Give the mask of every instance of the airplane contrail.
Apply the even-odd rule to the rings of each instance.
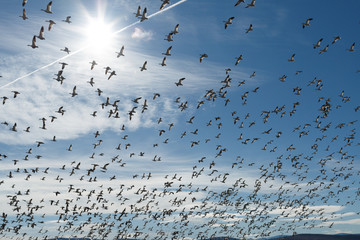
[[[13,84],[18,81],[31,75],[48,67],[71,56],[83,51],[89,47],[93,45],[91,44],[89,44],[71,53],[52,62],[35,70],[20,77],[19,77],[12,81],[0,87],[0,89],[2,89],[8,86]],[[147,18],[149,19],[157,15],[167,11],[178,5],[183,3],[187,1],[188,0],[180,0],[180,1],[165,8],[148,16]],[[127,29],[132,27],[140,23],[140,20],[139,20],[119,30],[115,31],[112,35],[115,35],[124,31]]]

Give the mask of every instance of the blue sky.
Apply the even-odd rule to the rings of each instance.
[[[358,45],[360,22],[357,11],[360,5],[359,1],[347,1],[346,5],[338,1],[256,1],[255,6],[246,8],[251,1],[247,0],[234,8],[236,1],[204,1],[200,0],[172,1],[160,12],[161,1],[92,1],[52,1],[52,15],[44,12],[47,2],[29,0],[25,6],[28,19],[23,21],[21,1],[2,2],[0,8],[2,40],[0,44],[0,95],[6,104],[0,104],[0,180],[1,224],[6,223],[0,230],[3,239],[18,237],[88,236],[114,238],[123,231],[122,237],[196,239],[201,237],[224,236],[252,238],[299,233],[359,233],[359,147],[358,134],[360,74]],[[134,16],[139,5],[147,10],[148,19],[142,22]],[[37,48],[28,47],[43,25],[45,40],[36,39]],[[61,69],[60,61],[67,63],[61,75],[65,78],[62,84],[54,79]],[[179,33],[172,35],[173,41],[164,40],[179,23]],[[166,50],[171,46],[171,56],[166,56],[166,66],[161,66]],[[56,23],[49,32],[47,20],[51,19]],[[104,74],[108,66],[117,75]],[[234,17],[232,24],[224,28],[229,17]],[[125,56],[116,57],[123,45]],[[183,87],[174,84],[183,77]],[[70,55],[60,50],[66,47],[70,50]],[[241,54],[243,59],[235,66],[236,60]],[[301,25],[310,18],[310,26]],[[147,70],[140,71],[145,61]],[[63,22],[70,15],[71,23]],[[246,34],[251,23],[254,29]],[[95,83],[92,87],[89,82],[92,77]],[[208,55],[199,63],[202,54]],[[313,47],[321,39],[320,47]],[[348,51],[354,42],[354,51]],[[77,95],[71,95],[75,86]],[[153,100],[155,92],[161,95]],[[13,90],[20,93],[14,98]],[[341,39],[332,43],[337,35]],[[91,71],[92,61],[97,63]],[[135,112],[131,120],[128,113]],[[103,92],[98,97],[97,88]],[[294,61],[288,61],[294,53]],[[146,100],[146,109],[142,112]]]

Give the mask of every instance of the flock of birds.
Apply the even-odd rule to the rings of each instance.
[[[233,86],[230,67],[225,70],[224,79],[219,80],[216,88],[206,90],[200,100],[194,103],[178,95],[173,98],[180,114],[188,116],[189,108],[195,109],[192,116],[183,123],[166,122],[164,116],[159,116],[152,149],[157,149],[162,144],[171,144],[172,140],[189,142],[189,151],[215,142],[214,149],[192,163],[187,175],[170,171],[164,176],[148,172],[136,173],[127,181],[116,173],[120,168],[133,173],[137,169],[128,169],[133,157],[148,160],[158,168],[167,168],[166,162],[160,153],[150,157],[143,151],[136,152],[136,142],[131,142],[131,134],[124,123],[121,127],[121,143],[107,142],[101,138],[102,134],[99,130],[94,133],[89,159],[61,163],[60,169],[37,167],[36,160],[48,158],[35,153],[45,145],[59,140],[54,135],[51,139],[34,141],[34,145],[26,148],[23,159],[11,159],[11,153],[0,150],[0,162],[12,161],[14,169],[0,179],[0,190],[7,193],[0,212],[0,235],[33,239],[47,239],[53,237],[54,230],[58,236],[92,237],[103,239],[131,238],[152,239],[182,239],[189,237],[197,239],[225,235],[242,238],[253,237],[265,237],[278,233],[295,233],[299,227],[310,229],[321,225],[333,228],[332,220],[338,216],[335,212],[328,214],[324,208],[316,208],[312,206],[329,204],[354,205],[359,199],[359,189],[346,198],[351,190],[359,187],[359,171],[355,166],[356,155],[351,154],[353,148],[360,146],[356,133],[357,119],[337,123],[330,118],[344,104],[353,104],[343,90],[336,99],[321,95],[314,104],[318,109],[310,121],[294,127],[290,134],[274,126],[268,126],[269,122],[285,120],[291,125],[302,102],[301,95],[307,88],[320,93],[325,84],[323,80],[315,78],[302,86],[290,87],[289,92],[297,96],[298,101],[262,110],[256,109],[258,116],[243,110],[261,90],[259,85],[250,91],[244,79]],[[218,166],[229,157],[224,127],[239,135],[233,142],[237,142],[242,152],[255,146],[263,153],[269,153],[270,159],[263,162],[251,161],[237,154],[226,169]],[[100,102],[102,113],[97,110],[89,113],[94,118],[101,114],[113,119],[122,119],[124,110],[119,100],[110,100],[90,77],[88,88],[96,88],[94,95],[105,97],[106,101]],[[133,107],[126,110],[127,121],[132,121],[135,115],[144,114],[156,104],[162,93],[156,92],[149,99],[142,95],[132,99]],[[31,195],[37,185],[22,191],[17,184],[12,184],[10,189],[2,188],[7,184],[11,184],[15,179],[30,183],[36,178],[47,184],[53,184],[53,193],[40,197]],[[223,106],[223,114],[211,117],[201,127],[197,119],[203,109],[215,103]],[[49,125],[66,114],[66,106],[58,106],[53,109],[54,115],[39,118],[39,127],[45,131]],[[1,115],[1,131],[24,132],[31,134],[31,127],[27,126],[20,129],[17,123],[6,121],[6,115]],[[306,139],[310,149],[303,149],[290,142],[285,146],[276,143],[285,135],[298,139]],[[67,62],[60,62],[61,69],[55,75],[54,81],[64,84]],[[21,93],[14,89],[11,96],[2,96],[4,106],[10,101],[21,101]],[[34,35],[30,47],[34,49],[38,48],[37,39],[45,41],[43,25],[38,35]],[[147,20],[147,9],[139,6],[135,14],[141,22]],[[107,160],[101,148],[105,143],[113,147],[114,155]],[[170,43],[180,31],[178,23],[164,40]],[[258,173],[253,182],[242,176],[244,169]],[[117,73],[109,66],[104,66],[106,79],[111,80]],[[234,7],[243,5],[247,8],[255,7],[255,0],[245,4],[245,0],[237,0]],[[246,134],[247,129],[267,127],[260,135]],[[165,68],[167,57],[171,56],[172,46],[168,46],[160,65]],[[68,92],[72,99],[79,95],[77,86],[73,86]],[[225,32],[233,24],[235,17],[229,17],[224,23]],[[186,78],[182,77],[174,83],[176,87],[184,87]],[[99,64],[94,60],[89,62],[89,75]],[[209,54],[204,53],[200,55],[200,64],[205,64]],[[125,57],[125,45],[116,54],[116,58]],[[52,1],[42,11],[52,15]],[[170,4],[170,0],[161,0],[160,11]],[[243,55],[235,57],[234,66],[238,66],[243,59]],[[201,139],[201,135],[214,131],[218,134]],[[181,136],[175,136],[173,128],[183,129]],[[64,152],[72,152],[76,144],[69,144]],[[57,225],[55,229],[49,230],[49,218]],[[310,27],[311,17],[302,24],[302,28]],[[147,60],[139,67],[141,71],[147,71]],[[286,84],[287,75],[279,77],[280,84]],[[47,19],[49,32],[56,22]],[[320,48],[323,38],[313,45],[313,49]],[[97,182],[107,174],[112,174],[106,181]],[[231,92],[235,87],[241,94],[234,96]],[[354,105],[353,110],[360,113],[360,105]],[[160,187],[148,187],[155,180]],[[24,7],[22,20],[28,19]],[[333,39],[333,45],[342,38],[338,36]],[[245,32],[254,31],[251,23]],[[71,16],[62,21],[71,24]],[[318,53],[326,53],[329,44]],[[295,62],[295,53],[287,61]],[[29,168],[21,167],[31,162],[33,167]],[[70,50],[66,47],[60,50],[69,54]],[[355,51],[355,42],[348,50]],[[331,131],[337,131],[337,135],[326,134]],[[231,105],[231,101],[238,103],[241,98],[241,104]],[[215,190],[211,185],[222,186]],[[22,6],[27,5],[27,0],[23,0]],[[255,78],[255,71],[248,78]],[[295,75],[302,74],[300,69]],[[65,186],[63,182],[72,182]],[[208,185],[200,185],[205,181]]]

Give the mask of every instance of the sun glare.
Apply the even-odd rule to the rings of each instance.
[[[113,35],[112,30],[110,24],[106,24],[102,19],[90,19],[90,20],[85,32],[86,33],[87,43],[90,44],[92,49],[97,50],[102,50],[110,46],[113,38]]]

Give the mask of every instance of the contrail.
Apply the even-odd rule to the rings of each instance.
[[[20,77],[19,77],[12,81],[0,87],[0,89],[2,89],[17,82],[18,81],[31,75],[48,67],[71,56],[83,51],[89,47],[93,45],[89,44],[71,53],[52,62],[35,70]],[[178,5],[183,3],[187,1],[188,0],[180,0],[180,1],[165,8],[148,16],[147,18],[149,19],[157,15],[167,11]],[[115,35],[124,31],[127,29],[132,27],[140,23],[140,20],[139,20],[119,30],[115,31],[112,35]]]
[[[150,18],[157,15],[162,13],[168,10],[169,10],[174,7],[178,5],[187,1],[188,0],[182,0],[178,2],[169,6],[170,7],[164,8],[164,9],[152,14],[149,16],[147,17]]]

